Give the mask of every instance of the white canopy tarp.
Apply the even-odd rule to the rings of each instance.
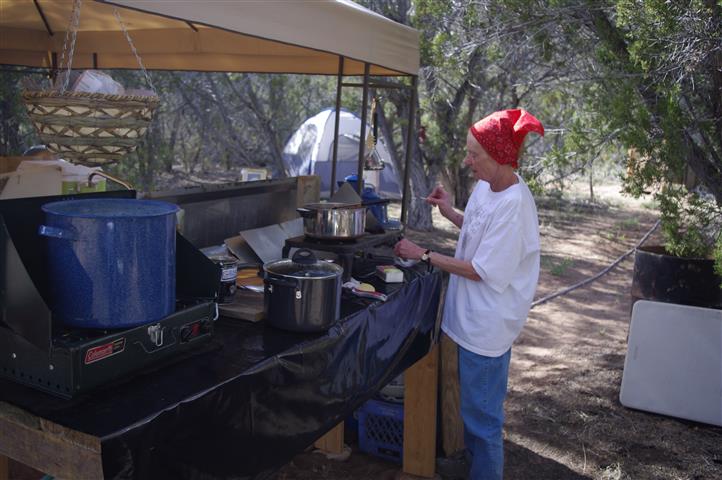
[[[364,62],[371,64],[371,75],[417,75],[419,67],[419,42],[418,31],[397,23],[347,0],[235,0],[188,1],[184,0],[125,0],[101,1],[85,0],[82,4],[73,68],[138,68],[138,64],[113,13],[115,5],[147,69],[276,73],[337,74],[339,56],[345,57],[344,75],[363,75]],[[72,0],[0,0],[0,64],[53,67],[53,55],[59,63],[73,4]]]

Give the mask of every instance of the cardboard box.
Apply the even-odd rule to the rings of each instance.
[[[0,156],[0,174],[4,174],[14,172],[22,161],[28,159],[27,157],[17,156]]]

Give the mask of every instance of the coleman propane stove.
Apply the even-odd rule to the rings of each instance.
[[[135,191],[122,191],[68,196],[38,197],[0,201],[0,307],[0,376],[58,396],[69,398],[117,379],[127,378],[147,368],[154,368],[208,350],[218,312],[216,298],[220,282],[220,269],[182,236],[176,233],[176,311],[159,320],[152,320],[130,328],[102,330],[67,327],[55,318],[46,301],[49,281],[46,273],[47,255],[37,229],[44,219],[40,206],[53,201],[82,198],[105,197],[135,198]]]

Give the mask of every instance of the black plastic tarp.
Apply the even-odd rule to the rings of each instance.
[[[324,334],[300,334],[281,331],[260,323],[254,324],[220,318],[214,340],[193,356],[70,400],[62,400],[4,380],[0,381],[0,399],[48,420],[101,439],[104,474],[106,478],[186,478],[201,479],[253,477],[283,465],[346,417],[388,382],[427,353],[434,339],[441,284],[439,273],[406,272],[416,278],[390,292],[387,303],[374,303],[359,299],[343,298],[342,320]]]

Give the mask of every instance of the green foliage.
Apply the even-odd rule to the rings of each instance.
[[[7,156],[20,155],[28,146],[37,143],[37,136],[34,129],[30,123],[27,113],[20,96],[21,89],[20,80],[26,76],[38,80],[42,78],[39,74],[27,73],[25,69],[18,68],[4,71],[0,74],[0,156]]]
[[[719,235],[720,211],[718,205],[722,196],[722,166],[719,159],[722,146],[719,130],[722,125],[720,102],[708,100],[720,97],[713,86],[717,69],[713,51],[718,51],[722,36],[719,3],[694,0],[673,2],[662,0],[614,0],[605,3],[614,9],[607,22],[597,18],[593,30],[602,41],[597,48],[597,62],[604,72],[603,78],[588,90],[590,105],[608,132],[618,132],[617,139],[628,151],[628,164],[623,178],[625,191],[635,196],[652,193],[660,209],[665,247],[669,253],[682,256],[709,257]],[[696,170],[705,169],[704,184],[691,191],[682,182],[688,177],[691,165],[696,165]],[[696,192],[708,192],[704,197]]]
[[[622,220],[619,224],[622,229],[635,229],[639,227],[639,220],[635,218],[629,218]]]
[[[713,249],[719,238],[719,229],[720,209],[712,201],[703,199],[699,194],[687,192],[684,187],[669,185],[656,197],[659,199],[662,224],[662,232],[665,239],[665,247],[668,253],[677,256],[699,258],[708,258],[712,253]]]
[[[558,260],[548,256],[544,255],[541,258],[541,266],[549,271],[550,274],[556,277],[561,277],[565,275],[568,271],[574,264],[574,260],[570,258],[565,257]]]
[[[573,266],[574,262],[571,258],[564,258],[558,263],[552,266],[550,270],[550,274],[559,277],[565,275],[569,269],[569,268]]]
[[[714,268],[715,273],[722,278],[722,237],[718,237],[713,250]],[[722,283],[719,287],[722,288]]]

